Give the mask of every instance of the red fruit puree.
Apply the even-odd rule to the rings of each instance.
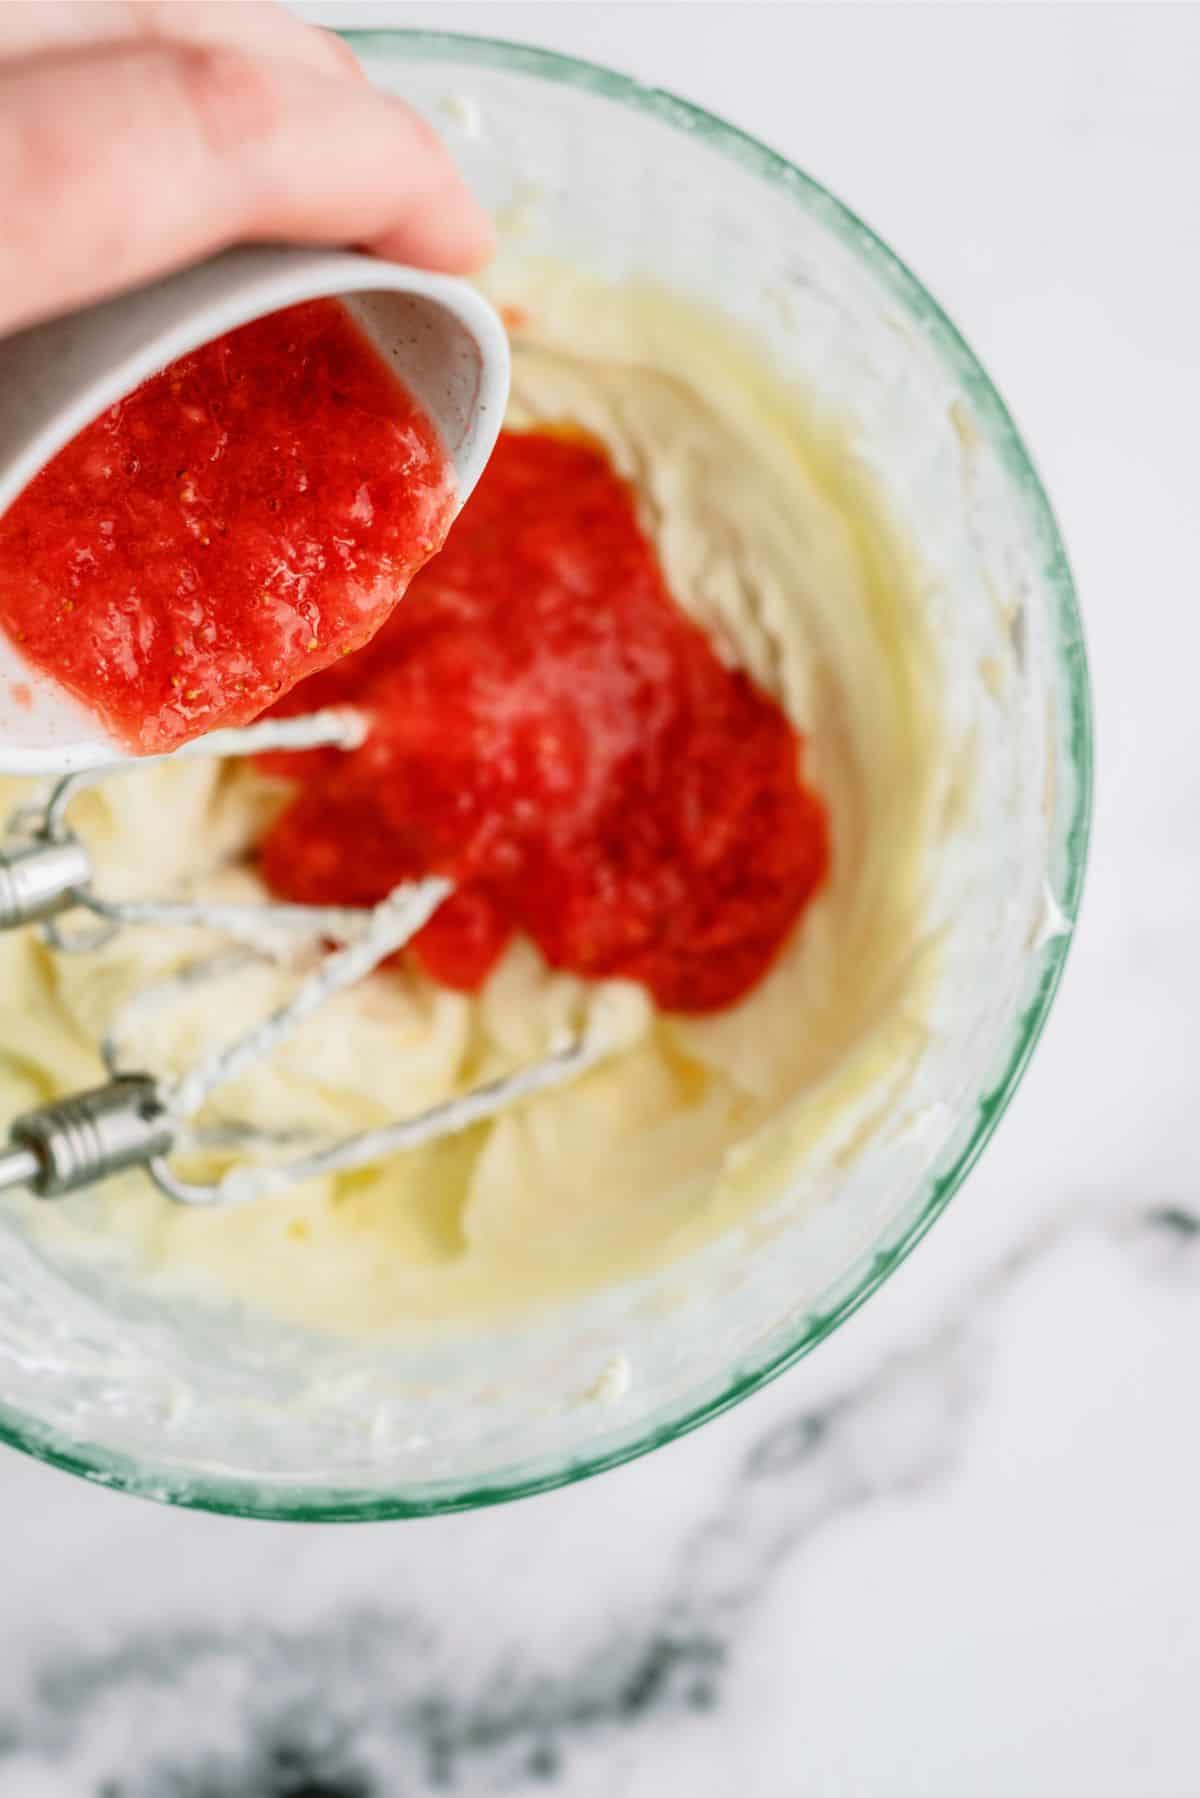
[[[300,784],[261,846],[261,871],[273,892],[296,901],[372,903],[402,881],[437,871],[455,880],[456,890],[412,945],[417,961],[439,982],[468,992],[477,989],[517,929],[529,933],[551,965],[591,976],[624,976],[642,982],[662,1008],[698,1013],[728,1007],[761,980],[824,876],[829,854],[826,810],[800,775],[800,740],[777,704],[718,659],[705,635],[674,605],[627,488],[595,447],[560,435],[506,433],[440,554],[422,571],[369,646],[302,684],[279,710],[351,702],[368,714],[369,734],[361,749],[263,758]]]
[[[0,624],[33,666],[54,676],[133,751],[163,752],[215,727],[245,724],[299,680],[365,644],[395,604],[415,570],[440,546],[454,512],[454,473],[431,422],[338,303],[322,299],[247,325],[169,366],[85,429],[36,478],[0,522]]]

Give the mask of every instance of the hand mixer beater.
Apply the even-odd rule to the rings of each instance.
[[[66,820],[71,801],[82,789],[158,760],[201,756],[225,759],[271,750],[358,747],[367,733],[363,718],[349,709],[328,710],[211,734],[165,757],[129,760],[62,776],[36,806],[24,806],[8,820],[6,852],[0,854],[0,931],[34,926],[53,953],[67,955],[97,950],[120,932],[149,926],[218,931],[228,946],[185,962],[139,992],[111,1020],[99,1048],[109,1079],[102,1085],[37,1106],[13,1120],[8,1151],[0,1151],[0,1190],[24,1186],[39,1198],[61,1197],[124,1170],[140,1167],[169,1199],[192,1206],[236,1206],[325,1174],[361,1168],[438,1138],[460,1132],[541,1091],[573,1079],[610,1050],[597,1025],[553,1045],[543,1059],[407,1117],[332,1140],[314,1140],[310,1131],[268,1132],[238,1119],[199,1124],[198,1115],[223,1086],[270,1055],[329,999],[361,980],[412,939],[452,891],[449,881],[433,877],[401,886],[370,908],[222,902],[169,897],[131,901],[106,898],[96,887],[92,855]],[[306,951],[310,964],[285,1002],[179,1075],[155,1075],[127,1062],[124,1040],[131,1026],[201,984],[226,980],[257,960],[287,960],[288,942]],[[207,1147],[271,1153],[266,1163],[237,1162],[215,1181],[183,1179],[170,1164],[176,1150]],[[91,925],[66,929],[68,913],[89,913]]]
[[[12,773],[61,775],[39,803],[12,816],[0,851],[0,931],[33,927],[56,956],[96,950],[119,933],[149,927],[220,932],[227,947],[182,962],[119,1009],[99,1046],[108,1081],[36,1107],[16,1119],[0,1159],[0,1189],[24,1186],[46,1199],[71,1192],[125,1169],[143,1168],[163,1193],[184,1205],[215,1206],[243,1203],[320,1175],[358,1168],[481,1121],[525,1097],[573,1077],[604,1051],[594,1030],[555,1045],[542,1060],[406,1118],[329,1141],[303,1129],[269,1133],[237,1119],[204,1122],[200,1116],[223,1086],[268,1057],[314,1013],[409,942],[451,891],[444,879],[417,880],[369,908],[223,903],[169,896],[132,902],[108,898],[97,886],[92,854],[68,821],[68,808],[81,789],[164,757],[127,758],[54,684],[29,687],[22,656],[0,631],[0,769]],[[353,254],[255,244],[236,248],[76,314],[36,325],[0,345],[0,512],[83,425],[175,358],[241,324],[323,295],[341,298],[386,365],[423,400],[454,465],[459,503],[467,498],[495,443],[508,390],[509,358],[504,326],[484,298],[461,282]],[[181,1074],[154,1075],[126,1058],[127,1031],[197,987],[230,979],[257,961],[292,962],[306,960],[286,1001]],[[270,749],[355,748],[365,737],[364,719],[348,711],[324,711],[210,734],[174,751],[173,756],[240,757]],[[181,1178],[172,1165],[174,1152],[193,1146],[268,1154],[265,1164],[236,1163],[218,1180],[200,1183]],[[70,913],[90,913],[88,926],[68,928]]]

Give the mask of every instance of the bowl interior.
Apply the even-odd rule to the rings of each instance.
[[[1086,671],[1070,576],[1045,496],[1002,401],[954,328],[894,255],[828,193],[760,144],[683,102],[586,64],[520,47],[443,35],[392,33],[354,36],[371,75],[429,113],[502,223],[508,265],[550,256],[612,281],[653,280],[736,320],[780,371],[850,423],[859,455],[921,551],[931,620],[941,645],[949,730],[973,769],[971,802],[929,876],[929,919],[941,947],[927,1034],[904,1093],[846,1168],[794,1172],[771,1204],[679,1265],[516,1326],[401,1349],[323,1344],[252,1321],[181,1320],[149,1299],[112,1308],[100,1279],[70,1284],[9,1216],[0,1217],[0,1433],[45,1458],[146,1495],[223,1511],[304,1518],[396,1516],[485,1504],[581,1477],[668,1440],[741,1397],[815,1345],[873,1291],[938,1216],[994,1128],[1032,1050],[1060,974],[1080,893],[1091,769]]]

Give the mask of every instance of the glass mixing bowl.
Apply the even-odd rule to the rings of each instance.
[[[927,1043],[899,1114],[883,1123],[835,1181],[816,1188],[801,1168],[764,1211],[663,1272],[478,1335],[414,1346],[333,1344],[241,1316],[207,1317],[69,1277],[6,1216],[0,1217],[0,1436],[46,1460],[130,1492],[217,1511],[306,1519],[402,1516],[483,1505],[578,1479],[668,1441],[729,1406],[808,1352],[874,1292],[940,1214],[989,1138],[1028,1061],[1059,979],[1079,898],[1087,833],[1090,764],[1089,699],[1080,626],[1064,552],[1037,476],[1001,399],[952,324],[895,255],[830,194],[766,147],[688,103],[600,68],[533,49],[452,35],[388,32],[353,37],[371,75],[429,112],[482,195],[515,232],[521,255],[550,255],[607,278],[647,277],[722,310],[752,332],[775,365],[851,421],[857,446],[922,553],[954,729],[974,743],[972,809],[931,874],[930,916],[943,948]]]

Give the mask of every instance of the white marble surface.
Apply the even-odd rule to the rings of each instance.
[[[416,1524],[304,1530],[177,1514],[95,1490],[9,1454],[0,1457],[0,1791],[4,1798],[403,1798],[427,1793],[558,1790],[569,1798],[803,1797],[994,1798],[1087,1791],[1094,1798],[1184,1798],[1200,1789],[1191,1713],[1200,1650],[1200,1472],[1194,1391],[1200,1352],[1200,1089],[1193,1050],[1200,1023],[1200,718],[1194,701],[1200,657],[1200,356],[1200,11],[1191,8],[526,6],[310,7],[349,22],[365,14],[550,42],[627,68],[723,111],[807,164],[897,244],[953,312],[1013,403],[1058,505],[1086,608],[1101,725],[1096,839],[1082,929],[1055,1014],[1026,1083],[985,1160],[919,1252],[843,1331],[777,1385],[676,1447],[580,1488],[488,1514]]]

